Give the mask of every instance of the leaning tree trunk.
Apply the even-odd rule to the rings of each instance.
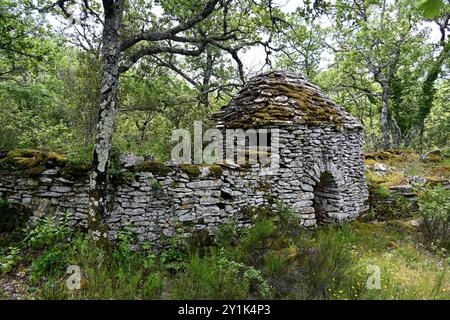
[[[390,146],[389,135],[389,88],[387,85],[383,86],[382,101],[381,121],[382,137],[382,146],[384,150],[388,150]]]
[[[93,158],[93,171],[90,179],[89,194],[90,192],[89,214],[87,219],[89,232],[94,240],[103,247],[109,246],[108,235],[108,230],[106,222],[108,187],[108,167],[115,119],[118,88],[119,73],[118,69],[119,55],[119,41],[118,32],[121,21],[120,20],[121,14],[117,12],[119,10],[112,9],[110,10],[105,10],[105,18],[102,42],[102,81],[100,103],[96,137]]]

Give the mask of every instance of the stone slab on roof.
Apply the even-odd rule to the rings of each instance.
[[[321,92],[320,88],[314,85],[301,75],[286,72],[270,71],[251,78],[232,100],[218,112],[213,115],[217,123],[218,128],[255,128],[267,126],[286,126],[298,124],[327,125],[333,125],[340,128],[362,128],[361,124],[353,117]]]

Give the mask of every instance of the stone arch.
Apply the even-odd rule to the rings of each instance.
[[[316,221],[318,225],[329,223],[334,221],[341,211],[342,203],[340,187],[338,183],[337,177],[329,171],[323,171],[320,175],[313,189],[314,198],[313,199],[313,206],[315,214]]]

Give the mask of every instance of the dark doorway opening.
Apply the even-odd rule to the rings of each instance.
[[[323,172],[320,177],[319,181],[316,185],[314,189],[314,193],[313,206],[315,210],[316,219],[318,225],[321,225],[333,222],[333,218],[340,210],[340,197],[338,187],[334,178],[331,173],[327,172]]]

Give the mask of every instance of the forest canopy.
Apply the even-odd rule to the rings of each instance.
[[[448,145],[449,119],[449,3],[445,1],[425,1],[421,4],[409,1],[305,1],[295,4],[284,1],[216,1],[212,14],[179,36],[146,43],[141,41],[123,53],[122,69],[130,68],[121,74],[113,143],[123,152],[155,155],[158,159],[167,160],[170,153],[170,135],[172,128],[189,127],[194,120],[203,120],[211,125],[210,114],[228,102],[248,78],[263,69],[289,70],[303,74],[364,123],[368,150],[391,147],[440,148]],[[17,147],[42,148],[91,157],[100,100],[102,31],[104,9],[98,1],[24,1],[2,0],[0,6],[0,99],[2,107],[0,118],[0,149],[11,149]],[[125,1],[119,37],[123,39],[146,28],[152,31],[164,30],[187,21],[203,9],[204,1]],[[148,49],[154,50],[129,67],[131,61]],[[258,55],[259,63],[251,64],[253,54]]]

